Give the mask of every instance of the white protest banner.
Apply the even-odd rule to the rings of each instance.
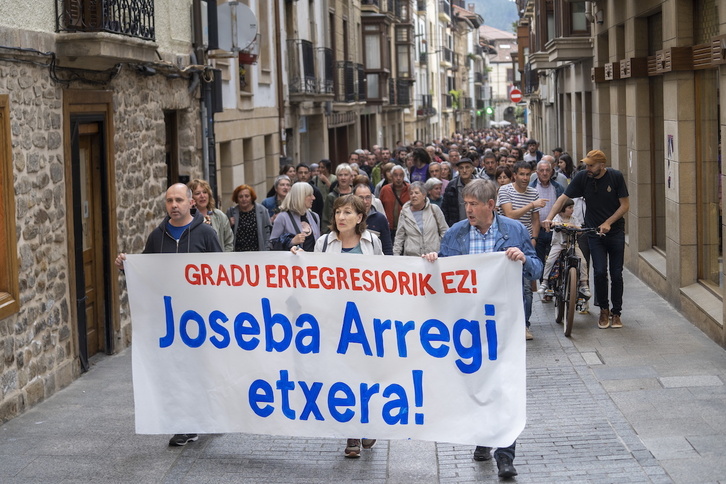
[[[125,266],[133,330],[133,377],[137,432],[142,434],[239,432],[296,436],[414,439],[492,446],[509,446],[524,428],[526,406],[525,345],[520,263],[509,260],[501,253],[442,258],[432,263],[419,258],[310,253],[254,252],[242,253],[128,255]]]

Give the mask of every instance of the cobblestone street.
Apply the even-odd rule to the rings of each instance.
[[[723,482],[726,478],[726,434],[726,394],[723,383],[726,376],[725,352],[626,270],[625,306],[623,313],[624,329],[597,330],[596,314],[577,315],[572,338],[565,338],[555,321],[553,304],[542,304],[536,294],[532,321],[535,340],[528,342],[528,422],[517,444],[518,482],[582,482],[605,483],[644,482]],[[0,427],[0,481],[4,483],[70,482],[197,483],[251,482],[280,483],[362,482],[375,483],[424,483],[497,482],[495,461],[475,462],[472,458],[473,447],[420,441],[380,441],[358,460],[345,459],[341,453],[345,442],[332,439],[308,439],[237,434],[201,436],[199,441],[182,448],[167,448],[167,436],[134,435],[130,349],[118,355],[97,360],[91,371],[53,397]]]

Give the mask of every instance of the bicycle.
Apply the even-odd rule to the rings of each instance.
[[[556,310],[556,324],[563,324],[564,318],[564,333],[567,338],[571,335],[576,308],[589,299],[579,292],[578,285],[581,260],[576,254],[577,240],[582,233],[597,233],[598,228],[578,228],[564,224],[551,227],[555,231],[565,233],[565,248],[561,251],[549,277],[548,285],[553,292]],[[578,300],[583,300],[579,305]]]

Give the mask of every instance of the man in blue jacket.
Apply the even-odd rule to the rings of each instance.
[[[470,182],[462,189],[467,218],[456,223],[446,232],[442,240],[439,253],[432,252],[422,257],[432,262],[441,257],[501,251],[511,260],[523,262],[523,283],[529,284],[529,281],[539,279],[542,273],[543,266],[531,244],[529,232],[520,222],[495,214],[497,188],[495,183],[487,180],[477,179]],[[508,447],[496,449],[494,453],[498,468],[499,477],[510,478],[518,474],[512,463],[514,462],[516,441]],[[474,452],[474,460],[481,461],[491,459],[491,447],[477,446]]]

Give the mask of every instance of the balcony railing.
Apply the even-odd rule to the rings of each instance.
[[[411,89],[411,83],[406,80],[396,80],[396,104],[400,106],[409,106],[411,103],[411,99],[410,95]]]
[[[476,108],[477,110],[486,108],[485,107],[485,101],[482,99],[477,99],[476,102]]]
[[[446,94],[442,94],[442,106],[446,108],[451,109],[453,105],[453,102],[452,95]]]
[[[417,12],[425,12],[426,10],[426,0],[417,0]]]
[[[451,16],[451,6],[449,0],[440,0],[439,5],[439,11],[440,13],[446,15],[450,20]]]
[[[321,79],[319,81],[318,92],[324,94],[332,94],[334,91],[334,58],[332,49],[323,47],[317,48],[318,54],[318,65]]]
[[[443,55],[442,60],[450,64],[453,62],[453,51],[450,49],[445,47],[442,49]]]
[[[288,43],[289,87],[290,93],[302,93],[309,94],[316,93],[318,88],[318,80],[315,74],[315,61],[314,50],[312,42],[306,40],[296,39],[289,39]]]
[[[151,41],[155,40],[154,0],[56,0],[58,16],[56,20],[56,31],[77,32],[107,32]]]
[[[480,83],[480,84],[484,82],[484,77],[483,73],[479,72],[475,72],[474,75],[474,82],[476,83]]]
[[[335,101],[351,103],[356,101],[357,97],[356,66],[353,62],[347,61],[337,61],[336,91]]]
[[[366,73],[363,64],[356,64],[357,75],[358,83],[358,101],[365,101],[367,98],[367,88]]]
[[[470,97],[464,97],[463,100],[463,109],[472,109],[473,107],[473,99]]]
[[[432,116],[436,114],[436,109],[432,105],[432,95],[422,95],[417,110],[417,116],[421,117],[425,117]]]
[[[539,80],[536,69],[532,69],[531,63],[526,63],[525,66],[523,80],[524,94],[532,94],[539,89]]]
[[[421,52],[419,56],[419,63],[423,65],[424,64],[428,64],[428,60],[429,54],[428,52]]]

